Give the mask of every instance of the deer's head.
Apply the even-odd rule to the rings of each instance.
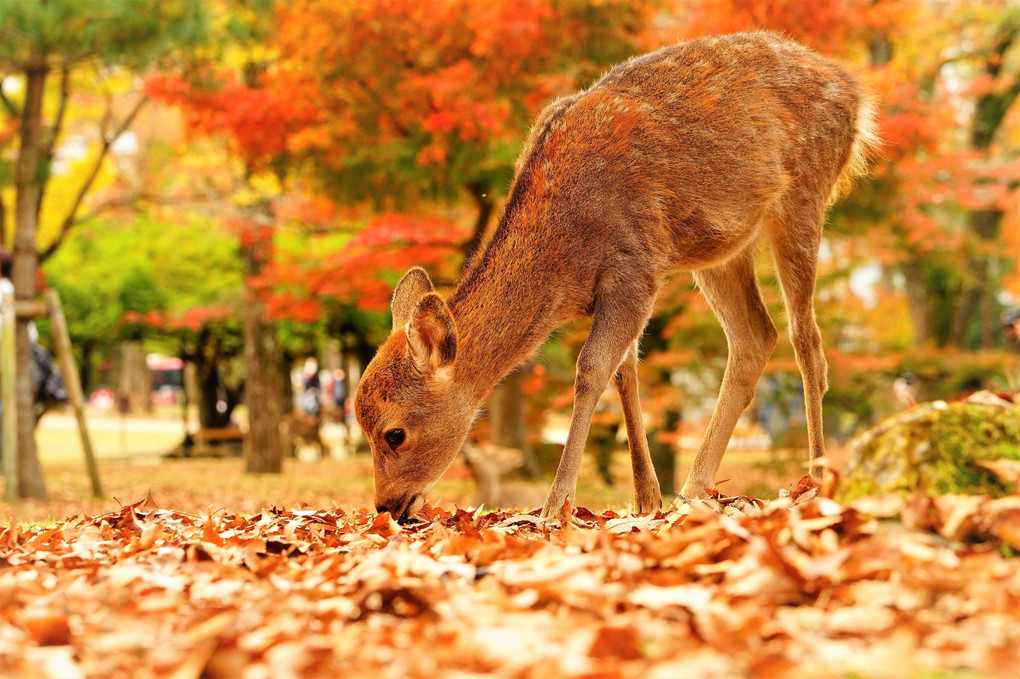
[[[377,512],[388,511],[401,523],[423,507],[425,494],[453,462],[472,423],[475,407],[466,391],[455,388],[454,363],[457,351],[457,332],[452,315],[446,304],[435,291],[424,269],[414,267],[402,278],[395,291],[392,302],[393,330],[367,367],[359,383],[355,399],[356,416],[372,450],[375,475],[375,499]]]

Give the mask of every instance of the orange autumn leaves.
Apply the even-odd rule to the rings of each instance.
[[[464,226],[452,220],[413,214],[387,214],[371,220],[338,251],[319,252],[317,257],[310,259],[299,253],[280,253],[272,272],[252,282],[266,297],[267,310],[273,317],[283,317],[313,323],[321,312],[323,299],[352,300],[360,310],[383,311],[388,310],[393,286],[383,278],[386,272],[403,271],[417,264],[439,272],[470,234]]]
[[[146,91],[156,98],[181,107],[191,128],[204,134],[224,134],[232,137],[241,156],[251,162],[269,162],[283,155],[304,155],[341,170],[361,151],[394,143],[414,147],[418,165],[442,164],[462,145],[475,152],[491,151],[491,144],[516,141],[545,99],[576,86],[562,71],[573,31],[580,29],[577,18],[548,0],[473,2],[465,0],[376,0],[370,3],[303,0],[276,6],[275,31],[263,50],[274,57],[255,73],[233,74],[227,67],[209,62],[181,74],[150,77]]]
[[[231,57],[200,57],[182,72],[150,76],[145,87],[149,96],[178,108],[194,136],[222,138],[249,173],[269,174],[283,186],[272,206],[278,222],[298,218],[302,228],[338,231],[364,229],[343,251],[323,254],[313,241],[299,253],[280,248],[271,267],[252,284],[263,292],[270,314],[305,322],[319,317],[324,298],[370,310],[385,309],[392,274],[413,264],[457,266],[461,246],[471,235],[467,228],[435,216],[425,216],[435,204],[463,198],[464,188],[495,198],[505,189],[520,141],[537,111],[550,98],[577,88],[604,67],[605,54],[628,55],[641,49],[640,38],[630,34],[652,14],[657,3],[603,2],[593,11],[584,3],[560,3],[544,0],[473,2],[465,0],[374,0],[368,3],[304,0],[277,4],[264,40],[253,46],[238,46]],[[323,196],[352,210],[315,210],[312,219],[295,204],[321,205]]]
[[[554,1],[390,0],[355,1],[301,0],[277,5],[264,41],[252,58],[257,68],[247,74],[230,59],[212,60],[186,72],[150,78],[147,91],[157,99],[179,106],[195,134],[226,137],[245,165],[286,178],[289,194],[313,195],[375,214],[397,212],[449,215],[448,205],[468,206],[454,218],[470,222],[468,188],[498,199],[505,190],[522,138],[540,107],[554,97],[587,85],[612,62],[688,36],[763,29],[779,31],[852,65],[880,99],[882,150],[874,165],[874,181],[862,184],[847,201],[839,230],[867,245],[866,252],[890,266],[920,256],[973,251],[993,257],[1016,250],[1018,213],[1015,187],[1020,165],[1008,161],[1011,138],[984,153],[966,148],[967,114],[978,97],[1009,87],[1014,77],[1006,67],[995,78],[986,72],[987,32],[1007,5],[993,0],[976,4],[953,0],[937,10],[912,0],[786,0],[770,3],[747,0]],[[404,255],[393,248],[381,254],[379,270],[346,282],[335,269],[327,287],[341,293],[340,303],[380,309],[383,290],[408,264],[438,261],[455,268],[461,253],[456,248],[428,249],[408,240]],[[313,267],[309,280],[323,280],[325,264],[311,251],[268,272],[280,271],[280,298],[269,306],[302,320],[314,317],[320,309],[315,290],[300,291],[301,272]],[[986,243],[967,232],[966,215],[981,210],[1005,211],[1000,237]],[[1015,265],[1002,284],[1015,292],[1018,278]],[[886,57],[877,47],[888,40]]]
[[[1010,676],[1018,659],[1016,609],[1020,602],[1020,563],[999,553],[1016,538],[1005,529],[1017,519],[1020,498],[962,497],[862,500],[847,506],[812,496],[810,484],[800,484],[789,496],[760,507],[750,501],[715,500],[646,517],[578,509],[545,523],[530,515],[427,508],[421,522],[404,527],[362,510],[264,510],[250,517],[221,512],[196,517],[139,503],[99,517],[77,516],[45,529],[0,529],[0,670],[7,676],[146,676],[161,677],[304,676],[390,676],[427,677],[481,674],[512,677],[799,676],[809,667],[813,676],[910,676],[939,671],[975,672],[984,676]]]

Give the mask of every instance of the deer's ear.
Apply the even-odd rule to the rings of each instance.
[[[434,291],[433,285],[428,275],[424,269],[416,266],[412,268],[404,275],[395,288],[391,304],[394,331],[406,325],[418,301],[426,294]]]
[[[414,306],[406,325],[406,332],[409,352],[421,372],[429,373],[451,364],[456,357],[456,329],[453,317],[447,305],[438,294],[431,292],[421,297]]]

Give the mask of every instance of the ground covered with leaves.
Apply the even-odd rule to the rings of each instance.
[[[139,503],[102,516],[77,516],[43,529],[10,524],[0,532],[0,675],[7,677],[240,677],[347,676],[370,677],[624,677],[1015,676],[1020,656],[1020,547],[1020,495],[998,499],[970,496],[863,499],[844,505],[818,496],[806,479],[787,496],[766,504],[745,498],[720,498],[644,517],[574,509],[546,522],[533,515],[426,508],[422,521],[399,527],[387,513],[269,509],[247,517],[228,513],[195,516]]]

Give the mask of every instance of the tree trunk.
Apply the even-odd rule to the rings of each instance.
[[[476,183],[465,186],[478,207],[473,234],[470,240],[464,244],[463,249],[465,256],[465,268],[483,242],[494,208],[494,203],[486,186]]]
[[[281,381],[281,391],[280,396],[281,414],[292,413],[295,409],[295,400],[294,385],[291,379],[291,370],[295,363],[295,357],[291,351],[287,350],[282,350],[277,353],[277,368]]]
[[[7,218],[6,207],[2,201],[0,201],[0,246],[7,244]]]
[[[969,221],[969,230],[976,242],[966,266],[962,293],[952,319],[950,342],[957,346],[965,346],[969,337],[968,332],[975,316],[992,306],[990,280],[993,258],[989,253],[990,246],[1000,234],[1003,210],[991,208],[973,211]],[[1009,86],[981,95],[975,104],[971,127],[970,148],[986,157],[1008,112],[1020,93],[1020,79],[1015,79]],[[1020,33],[1020,28],[1005,18],[996,28],[996,42],[986,63],[985,74],[993,79],[1000,76],[1006,54]],[[984,318],[978,339],[982,347],[989,348],[993,343],[990,318]]]
[[[15,181],[16,195],[16,229],[14,244],[12,280],[16,299],[20,301],[33,300],[36,295],[37,250],[36,245],[37,209],[48,168],[45,163],[42,134],[42,107],[45,84],[48,68],[43,62],[26,70],[27,82],[20,131],[20,146],[17,160]],[[19,318],[16,323],[16,341],[18,373],[16,380],[17,395],[19,495],[24,498],[46,499],[47,495],[45,483],[34,439],[35,422],[32,383],[28,367],[31,363],[31,347],[29,333],[29,320]]]
[[[117,393],[120,398],[126,399],[129,413],[152,413],[151,395],[152,389],[152,377],[147,366],[144,347],[140,341],[126,341],[121,344],[118,365]]]
[[[233,411],[238,404],[244,387],[243,381],[236,387],[230,387],[224,378],[227,366],[223,358],[223,351],[215,333],[204,327],[199,333],[194,343],[187,342],[181,347],[180,356],[185,363],[184,372],[184,390],[187,402],[196,406],[199,428],[221,428],[229,426]],[[225,408],[218,407],[221,400],[225,403]]]
[[[528,477],[535,478],[539,475],[525,424],[524,413],[523,370],[515,370],[494,390],[490,397],[488,406],[490,414],[490,430],[491,442],[496,445],[521,450],[523,461],[522,468]]]
[[[964,272],[965,280],[962,293],[955,308],[949,342],[957,347],[976,348],[975,343],[987,349],[992,346],[994,338],[988,331],[990,319],[981,319],[983,312],[987,312],[991,295],[990,285],[992,257],[982,248],[993,242],[999,235],[1003,212],[998,210],[980,210],[972,213],[969,222],[970,233],[978,240],[974,253],[969,258]],[[970,342],[971,331],[975,317],[981,320],[981,331],[976,337],[979,342]]]
[[[492,443],[501,446],[522,449],[526,446],[527,438],[524,423],[522,376],[522,371],[516,370],[506,377],[500,385],[493,391],[489,401]]]
[[[94,340],[87,340],[79,344],[81,355],[81,361],[78,366],[79,375],[79,379],[86,396],[92,391],[92,355],[95,349],[96,344]]]
[[[676,456],[676,446],[673,442],[667,443],[662,442],[659,435],[663,433],[669,433],[673,439],[678,432],[681,421],[681,415],[679,411],[671,408],[666,411],[662,419],[662,427],[651,430],[648,435],[649,450],[658,481],[660,485],[660,490],[663,498],[668,498],[676,493],[675,482]]]
[[[243,313],[243,336],[246,371],[246,388],[245,401],[248,406],[249,428],[245,441],[246,470],[250,473],[281,473],[283,446],[280,431],[282,409],[283,380],[280,372],[279,347],[277,343],[275,324],[267,319],[264,306],[251,285],[252,280],[261,274],[272,259],[273,241],[272,227],[266,223],[269,219],[267,210],[247,221],[243,231],[241,248],[246,288],[246,301]]]
[[[200,363],[196,364],[196,375],[198,386],[198,411],[199,427],[204,428],[223,428],[230,424],[231,410],[226,400],[218,366],[215,360],[204,358]],[[222,396],[226,405],[221,410],[218,406]]]
[[[933,339],[931,324],[931,305],[928,295],[928,288],[923,263],[918,259],[910,259],[901,264],[900,268],[904,276],[905,288],[909,314],[914,331],[914,344],[921,347]]]

